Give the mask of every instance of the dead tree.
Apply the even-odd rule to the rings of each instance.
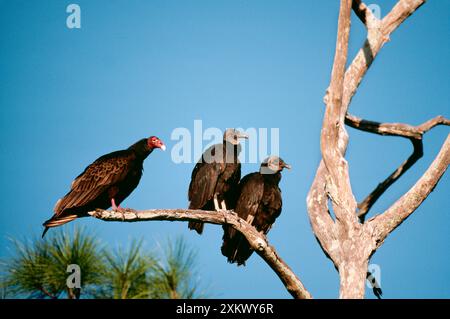
[[[383,243],[387,236],[418,208],[437,184],[450,163],[450,134],[448,136],[436,158],[416,184],[385,211],[365,221],[365,217],[376,200],[423,155],[422,135],[437,125],[450,125],[450,121],[440,116],[430,120],[418,126],[396,123],[380,123],[361,119],[348,113],[349,104],[364,76],[378,53],[398,26],[423,4],[426,0],[400,0],[382,20],[375,17],[366,5],[359,0],[341,0],[338,24],[336,49],[330,84],[324,99],[326,107],[321,134],[321,150],[322,158],[307,198],[307,208],[313,232],[326,255],[331,259],[340,275],[340,298],[364,298],[365,283],[369,259]],[[351,187],[348,166],[345,156],[348,140],[345,124],[366,132],[384,135],[405,137],[413,143],[413,154],[381,183],[360,204],[356,201]],[[294,298],[312,298],[310,294],[296,275],[269,244],[266,237],[232,211],[219,212],[181,209],[154,209],[154,210],[119,212],[101,210],[90,212],[93,217],[108,221],[125,221],[129,222],[157,220],[176,221],[199,221],[212,224],[229,225],[244,235],[252,247],[274,271]],[[367,28],[368,34],[365,43],[346,70],[348,45],[350,29],[350,17],[352,9]],[[335,213],[335,220],[331,217],[330,208]]]

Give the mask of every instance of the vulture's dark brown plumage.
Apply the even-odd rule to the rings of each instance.
[[[239,183],[238,193],[238,197],[235,210],[239,217],[251,224],[260,232],[267,234],[271,228],[276,219],[280,215],[282,208],[282,198],[279,183],[281,179],[281,171],[285,168],[291,168],[280,157],[272,156],[265,160],[261,165],[260,171],[246,175]],[[227,258],[229,263],[236,263],[239,265],[245,265],[246,260],[250,257],[253,251],[244,236],[229,226],[224,226],[223,244],[221,250],[223,255]]]
[[[107,209],[112,206],[116,210],[122,201],[129,196],[132,191],[136,188],[141,178],[143,169],[143,162],[154,148],[160,148],[164,150],[165,146],[159,138],[153,136],[151,137],[142,139],[125,150],[116,151],[102,156],[87,167],[72,183],[70,191],[62,198],[58,200],[54,208],[54,215],[42,225],[45,227],[42,238],[49,228],[59,226],[71,221],[79,217],[87,216],[87,213],[96,209]]]
[[[214,145],[209,148],[203,153],[202,157],[196,165],[192,173],[188,194],[189,204],[189,209],[215,210],[224,209],[233,209],[235,203],[237,186],[239,182],[241,174],[241,165],[238,158],[241,148],[239,141],[240,138],[248,138],[246,135],[234,129],[227,129],[224,134],[223,143]],[[203,223],[199,222],[189,222],[188,227],[192,230],[196,230],[200,235],[203,231]]]

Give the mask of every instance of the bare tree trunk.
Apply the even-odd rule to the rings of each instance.
[[[364,298],[366,285],[365,285],[368,266],[369,256],[372,250],[372,240],[369,238],[364,225],[356,223],[349,228],[341,229],[338,233],[339,250],[337,256],[336,263],[340,278],[340,288],[339,297],[357,299]]]
[[[368,264],[368,259],[364,257],[363,261],[358,258],[349,258],[351,259],[340,264],[339,270],[340,280],[340,289],[339,298],[349,299],[360,299],[364,298],[365,292],[365,283]]]

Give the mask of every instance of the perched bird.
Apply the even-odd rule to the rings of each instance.
[[[54,208],[54,215],[42,225],[45,227],[42,237],[45,235],[49,228],[59,226],[71,221],[79,217],[87,216],[87,213],[96,209],[107,209],[112,206],[113,210],[121,210],[120,204],[137,186],[141,178],[143,170],[143,162],[147,157],[156,147],[165,150],[166,146],[158,137],[153,136],[140,140],[125,150],[116,151],[102,156],[89,165],[72,183],[70,191],[62,198],[58,200]]]
[[[241,165],[238,159],[238,156],[241,150],[239,139],[248,137],[247,135],[235,129],[227,129],[224,134],[223,143],[213,145],[205,151],[193,170],[189,187],[188,198],[190,202],[189,209],[215,210],[224,210],[234,208],[235,194],[241,175]],[[197,233],[202,234],[204,225],[200,222],[189,222],[189,229],[198,231]]]
[[[260,232],[264,234],[268,233],[276,219],[280,215],[282,208],[282,198],[279,183],[281,179],[281,171],[285,168],[289,169],[292,167],[287,164],[280,158],[276,156],[271,156],[261,163],[260,171],[248,174],[240,181],[238,191],[238,197],[235,210],[239,217],[245,220],[256,228]],[[227,258],[229,263],[236,263],[239,265],[245,265],[246,260],[250,257],[253,251],[245,237],[234,229],[225,225],[224,229],[223,244],[221,250],[223,255]]]

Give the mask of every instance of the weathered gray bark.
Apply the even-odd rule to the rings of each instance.
[[[310,221],[313,231],[324,251],[334,264],[340,275],[340,298],[364,298],[368,262],[373,253],[378,249],[386,237],[391,232],[420,205],[437,183],[449,164],[448,138],[441,151],[429,169],[417,184],[388,210],[364,223],[364,218],[371,207],[384,192],[391,185],[423,155],[422,134],[438,124],[450,125],[450,122],[442,117],[437,117],[419,126],[395,123],[379,123],[360,119],[348,113],[349,104],[364,76],[382,47],[389,39],[390,34],[409,16],[423,4],[425,0],[400,0],[386,17],[380,20],[375,17],[365,4],[358,0],[341,0],[337,36],[336,49],[330,83],[324,99],[326,106],[321,135],[321,144],[322,160],[317,170],[315,178],[307,198],[307,204]],[[401,136],[410,139],[414,147],[414,153],[369,195],[361,203],[357,204],[351,186],[348,166],[345,155],[348,143],[348,135],[345,128],[345,124],[361,130],[377,134]],[[345,72],[348,42],[350,28],[350,8],[352,8],[361,21],[366,25],[368,31],[367,40]],[[330,215],[331,207],[336,217],[335,222]]]
[[[357,298],[361,299],[364,298],[364,290],[367,269],[368,267],[368,259],[364,258],[352,258],[355,260],[350,260],[347,262],[342,262],[339,269],[340,281],[340,292],[339,297],[343,299],[353,298]]]

